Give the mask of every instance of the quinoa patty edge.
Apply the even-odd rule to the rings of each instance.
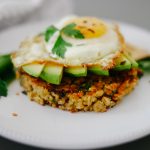
[[[138,69],[132,69],[128,71],[122,71],[118,73],[113,73],[109,76],[100,76],[92,74],[91,74],[86,77],[79,77],[79,78],[67,76],[63,77],[62,83],[59,85],[55,85],[47,83],[39,78],[35,78],[29,75],[24,72],[19,72],[20,76],[20,82],[21,84],[31,101],[35,101],[40,104],[43,105],[49,105],[53,107],[56,107],[60,109],[69,111],[73,112],[84,111],[105,112],[110,108],[116,105],[122,98],[133,90],[136,85],[138,81]]]

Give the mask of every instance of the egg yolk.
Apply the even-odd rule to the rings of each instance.
[[[107,32],[107,28],[105,24],[100,20],[96,18],[86,17],[81,17],[83,18],[79,18],[71,20],[66,24],[71,23],[75,23],[76,25],[75,29],[79,30],[83,35],[85,39],[91,38],[95,38],[100,37],[106,33]]]

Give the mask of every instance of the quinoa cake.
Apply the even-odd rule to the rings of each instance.
[[[110,108],[114,106],[126,95],[132,91],[138,82],[138,75],[139,71],[137,63],[127,51],[125,41],[119,30],[118,26],[108,23],[97,18],[89,17],[73,17],[66,18],[54,25],[49,26],[46,31],[39,34],[32,38],[29,38],[23,41],[20,46],[18,51],[12,54],[12,60],[17,72],[21,85],[24,89],[24,93],[26,93],[31,100],[43,105],[47,105],[72,112],[85,111],[105,112]]]
[[[116,105],[122,98],[122,97],[131,92],[137,83],[138,79],[137,75],[138,71],[137,69],[133,69],[129,71],[121,71],[119,77],[116,72],[112,73],[112,75],[107,77],[108,76],[89,75],[86,77],[81,77],[77,78],[68,76],[69,77],[65,76],[60,85],[49,84],[42,80],[38,78],[32,77],[23,71],[20,76],[20,82],[31,101],[35,101],[40,104],[43,105],[47,104],[48,105],[59,108],[63,110],[67,110],[72,112],[83,111],[87,111],[104,112],[108,109]]]

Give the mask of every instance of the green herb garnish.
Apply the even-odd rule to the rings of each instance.
[[[76,24],[72,23],[71,23],[60,30],[56,28],[56,27],[52,25],[53,26],[48,27],[45,33],[45,41],[48,42],[52,36],[57,30],[58,32],[59,30],[60,34],[54,45],[54,47],[52,49],[52,53],[57,55],[58,56],[62,58],[64,58],[64,55],[67,49],[66,47],[71,46],[72,46],[72,45],[64,40],[61,35],[63,33],[67,35],[68,36],[76,38],[83,39],[84,37],[80,31],[76,29],[75,28]]]
[[[76,25],[75,23],[72,23],[64,27],[61,31],[65,34],[71,37],[82,39],[84,39],[84,36],[83,35],[79,30],[75,29]]]
[[[15,74],[13,68],[13,63],[12,65],[10,54],[5,54],[7,55],[1,55],[0,58],[0,96],[7,96],[7,87],[10,82],[15,78]]]
[[[8,92],[7,87],[7,86],[6,82],[0,79],[0,96],[7,96],[7,90]]]
[[[66,42],[66,40],[65,42],[61,36],[59,36],[52,50],[53,54],[55,54],[60,57],[64,58],[64,55],[67,49],[65,48],[68,46],[73,46],[69,43]]]
[[[145,58],[147,59],[143,59],[138,61],[139,67],[140,68],[145,72],[149,72],[150,74],[150,58]]]
[[[58,29],[52,25],[49,27],[48,27],[45,33],[45,41],[48,42],[49,40],[56,31],[58,31]]]
[[[6,54],[4,55],[0,55],[0,78],[2,74],[4,74],[5,71],[8,70],[13,67],[13,65],[11,61],[10,54]]]
[[[80,91],[85,90],[89,90],[90,86],[91,88],[92,82],[93,81],[89,81],[89,82],[84,83],[79,86],[79,90],[82,90]]]

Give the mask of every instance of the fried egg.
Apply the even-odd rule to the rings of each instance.
[[[34,42],[34,40],[30,41],[30,42],[29,46],[28,44],[21,46],[20,45],[20,49],[18,53],[13,59],[14,64],[17,66],[34,61],[43,60],[52,61],[63,64],[66,66],[74,66],[85,65],[100,64],[103,66],[107,66],[123,49],[124,41],[121,34],[120,34],[116,25],[111,24],[97,18],[91,17],[79,17],[75,16],[73,17],[69,17],[62,19],[59,23],[55,24],[56,27],[60,29],[71,23],[75,23],[76,25],[75,29],[81,32],[84,37],[83,39],[74,38],[64,34],[61,35],[64,41],[71,44],[73,46],[68,46],[66,47],[66,51],[63,58],[60,57],[55,54],[53,54],[52,49],[58,38],[60,34],[58,30],[51,38],[48,42],[45,42],[44,37],[40,37],[40,39],[38,42]],[[37,51],[38,52],[34,55],[32,54],[36,52]]]

